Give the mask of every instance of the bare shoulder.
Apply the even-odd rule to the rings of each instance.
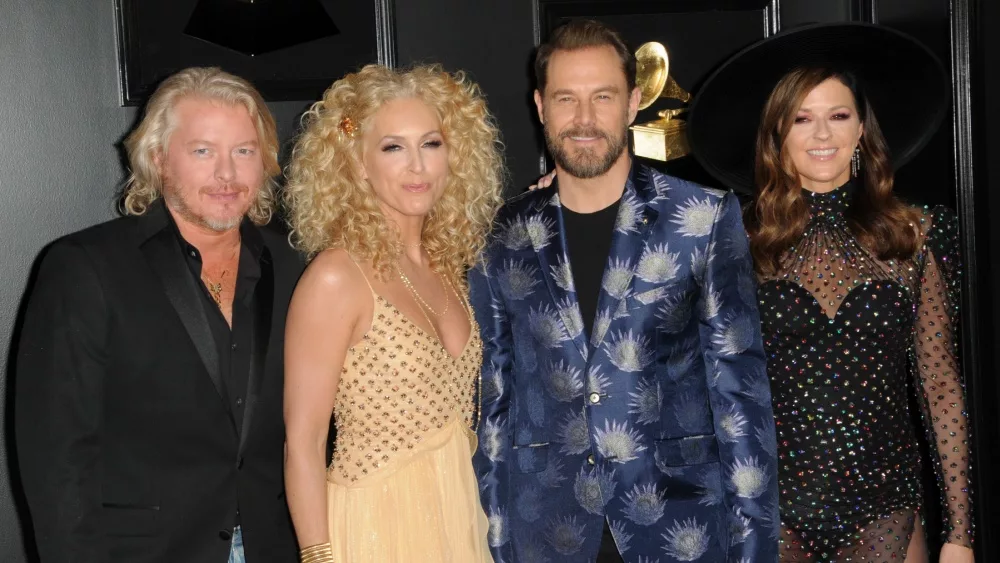
[[[358,320],[371,310],[371,290],[362,272],[347,252],[341,249],[331,249],[319,253],[306,268],[296,288],[293,300],[292,309],[300,314],[320,315],[330,319],[336,318],[342,320],[346,318]]]
[[[356,291],[368,292],[368,285],[359,267],[344,249],[330,249],[317,254],[306,268],[299,283],[300,288],[308,290],[318,290],[352,294]]]

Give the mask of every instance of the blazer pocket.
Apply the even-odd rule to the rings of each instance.
[[[160,506],[152,505],[106,502],[102,504],[102,521],[106,535],[114,536],[151,536],[157,534],[157,523],[160,510]]]
[[[672,439],[660,440],[656,442],[656,454],[658,462],[668,467],[678,467],[719,462],[719,456],[718,445],[715,434],[704,434]]]
[[[523,445],[513,445],[513,453],[516,471],[520,473],[536,473],[546,469],[549,451],[549,442]]]

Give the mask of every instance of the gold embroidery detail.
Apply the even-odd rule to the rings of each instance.
[[[346,482],[355,482],[372,475],[412,450],[427,436],[458,418],[469,429],[475,428],[478,408],[473,404],[481,370],[482,349],[479,331],[470,310],[471,332],[467,345],[459,357],[454,358],[431,336],[418,328],[400,312],[380,296],[376,296],[376,310],[371,328],[359,344],[349,349],[343,368],[334,411],[337,432],[330,472]]]

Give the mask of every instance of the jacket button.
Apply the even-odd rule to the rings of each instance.
[[[593,454],[591,454],[587,456],[587,463],[590,465],[595,465],[595,458]]]
[[[232,534],[230,531],[226,530],[223,530],[219,531],[219,536],[221,540],[226,541],[230,541],[232,538]]]
[[[598,393],[594,392],[589,395],[589,399],[590,403],[595,404],[599,403],[600,401],[600,396]]]

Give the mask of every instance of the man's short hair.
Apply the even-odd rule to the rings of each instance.
[[[557,51],[572,51],[587,48],[609,46],[613,48],[620,58],[628,87],[629,93],[636,87],[636,58],[618,32],[609,26],[599,21],[586,19],[575,19],[562,24],[553,31],[549,39],[537,48],[534,67],[537,88],[539,92],[544,92],[547,82],[547,67],[552,54]]]

